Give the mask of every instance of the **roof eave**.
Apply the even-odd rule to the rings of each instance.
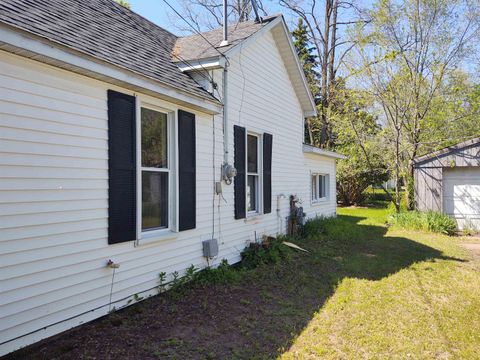
[[[453,151],[457,150],[471,146],[480,145],[480,137],[478,137],[453,145],[449,146],[427,154],[421,156],[416,158],[413,161],[413,165],[418,164],[435,158],[449,153]]]
[[[140,92],[144,91],[149,94],[171,102],[210,114],[218,114],[223,110],[219,101],[206,99],[186,92],[130,70],[110,63],[28,32],[5,24],[0,24],[0,49],[28,58],[99,80]]]
[[[224,67],[226,62],[224,58],[219,55],[215,56],[201,59],[184,61],[174,62],[182,72],[196,71],[201,70],[210,70],[222,68]]]
[[[305,113],[309,113],[312,115],[306,115],[306,117],[315,116],[317,115],[317,111],[315,102],[312,94],[309,88],[304,72],[293,43],[291,36],[288,36],[289,32],[282,14],[281,18],[282,20],[281,22],[283,26],[286,37],[291,49],[292,53],[294,57],[298,72],[302,80],[303,85],[304,89],[307,94],[311,108],[306,110],[305,109]]]
[[[304,153],[317,155],[327,157],[338,159],[344,159],[348,158],[345,155],[341,154],[331,151],[323,149],[318,148],[307,144],[303,144],[303,151]]]

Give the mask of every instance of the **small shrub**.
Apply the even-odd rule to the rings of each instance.
[[[288,247],[282,244],[285,238],[281,237],[277,238],[268,237],[261,243],[251,243],[241,254],[242,259],[241,264],[242,268],[252,269],[263,264],[274,264],[279,262],[282,260],[288,260],[290,257],[290,251]]]
[[[234,282],[239,280],[242,275],[241,270],[235,267],[229,265],[227,260],[224,258],[217,268],[208,267],[196,273],[194,279],[194,283],[198,284],[203,286],[211,284],[224,284]]]
[[[327,226],[326,222],[328,221],[327,218],[319,217],[316,218],[311,220],[308,220],[305,224],[303,228],[302,235],[307,238],[309,238],[313,236],[317,236],[321,234],[325,234]]]
[[[450,235],[454,235],[457,230],[457,226],[455,220],[442,213],[431,211],[424,212],[416,211],[401,211],[400,213],[390,215],[390,222],[392,223],[406,229],[428,231]]]

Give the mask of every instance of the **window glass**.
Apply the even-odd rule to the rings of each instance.
[[[313,175],[311,179],[312,183],[312,200],[318,200],[322,199],[327,198],[328,188],[328,175],[319,175],[315,174],[317,175]]]
[[[149,230],[167,227],[168,225],[168,172],[142,171],[142,230]]]
[[[258,171],[258,137],[252,135],[248,135],[247,138],[247,171],[251,173],[257,173]]]
[[[258,176],[253,175],[249,175],[248,177],[247,184],[247,211],[251,212],[256,211],[257,211],[257,196]]]
[[[169,183],[168,156],[168,137],[167,114],[145,108],[141,108],[141,151],[142,203],[141,207],[142,211],[142,231],[164,228],[168,227]]]
[[[318,192],[319,196],[317,197],[321,198],[324,198],[325,196],[325,186],[324,188],[325,182],[325,177],[323,175],[319,175],[318,178],[318,184],[319,190]]]
[[[167,114],[161,113],[150,109],[142,108],[141,111],[141,159],[142,167],[161,168],[167,168],[168,164],[168,157],[167,126]]]

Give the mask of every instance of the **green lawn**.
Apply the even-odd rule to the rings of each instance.
[[[296,338],[288,351],[281,356],[285,359],[308,358],[424,358],[456,358],[473,359],[480,358],[480,273],[477,265],[459,244],[467,239],[446,237],[442,235],[384,228],[386,213],[384,209],[343,208],[338,210],[340,223],[333,224],[324,237],[329,237],[328,233],[336,232],[337,246],[342,242],[349,245],[338,258],[339,268],[335,275],[339,281],[330,297]]]
[[[451,238],[441,235],[386,228],[386,209],[340,208],[338,217],[308,226],[306,237],[294,241],[310,253],[291,251],[290,258],[274,265],[266,264],[251,270],[226,270],[237,274],[234,281],[189,285],[182,291],[164,293],[10,355],[9,359],[196,359],[406,359],[480,359],[480,265],[459,245],[466,238]]]

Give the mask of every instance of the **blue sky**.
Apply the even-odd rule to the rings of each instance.
[[[174,33],[180,33],[175,27],[173,23],[175,18],[171,9],[165,4],[163,0],[128,0],[132,10],[160,26]],[[279,6],[277,1],[267,1],[265,5],[269,14],[282,12],[282,8]],[[181,8],[177,0],[167,0],[171,5],[179,11]]]
[[[166,4],[161,0],[128,0],[131,5],[131,9],[141,15],[155,23],[163,27],[170,27],[170,23],[169,19],[167,15],[168,8]],[[168,0],[172,5],[178,8],[177,0]]]

